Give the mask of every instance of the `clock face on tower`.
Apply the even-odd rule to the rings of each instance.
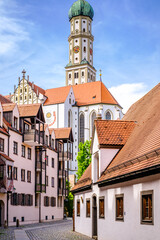
[[[73,49],[74,53],[78,53],[80,51],[80,47],[79,46],[75,46]]]

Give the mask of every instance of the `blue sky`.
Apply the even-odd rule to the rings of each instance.
[[[103,81],[124,108],[124,111],[135,101],[143,95],[160,81],[160,1],[156,0],[89,0],[90,4],[93,6],[95,14],[93,24],[93,34],[95,38],[94,45],[94,65],[97,70],[97,79],[99,79],[99,69],[102,69],[102,77]],[[68,38],[70,30],[70,24],[68,18],[68,12],[70,7],[74,1],[70,0],[63,0],[59,1],[53,0],[0,0],[0,89],[0,93],[4,95],[14,91],[14,85],[18,83],[18,78],[21,74],[22,69],[25,68],[32,82],[46,89],[65,85],[65,66],[68,62]]]

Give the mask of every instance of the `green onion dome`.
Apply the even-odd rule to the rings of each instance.
[[[92,20],[94,15],[94,11],[92,7],[87,1],[83,0],[76,0],[78,1],[74,2],[69,11],[69,19],[70,21],[73,17],[80,16],[86,16],[90,17],[91,21]]]

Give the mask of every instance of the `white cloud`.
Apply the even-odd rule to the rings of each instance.
[[[26,26],[26,22],[15,16],[20,16],[20,13],[17,8],[16,2],[9,0],[5,1],[1,0],[0,3],[0,55],[5,55],[14,53],[18,48],[18,44],[23,41],[27,41],[30,39],[29,34],[26,29],[25,26]],[[9,10],[7,12],[8,6],[10,6]],[[13,9],[15,11],[12,12],[11,10]],[[15,5],[13,4],[14,2],[15,4]]]
[[[142,82],[143,83],[121,84],[123,85],[114,86],[110,88],[109,89],[109,90],[119,103],[123,108],[123,112],[126,113],[126,112],[132,104],[138,100],[147,93],[147,86]]]

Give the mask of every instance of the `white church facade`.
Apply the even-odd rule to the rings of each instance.
[[[50,128],[55,128],[72,127],[73,137],[74,141],[73,146],[73,160],[70,164],[69,168],[70,170],[70,175],[74,175],[77,171],[77,160],[76,162],[79,142],[83,142],[92,138],[92,133],[94,121],[98,113],[101,113],[103,119],[109,119],[114,120],[123,118],[122,108],[106,87],[101,81],[96,81],[96,71],[93,65],[93,44],[94,38],[92,34],[92,23],[94,12],[90,4],[86,1],[78,0],[72,6],[69,11],[69,19],[71,27],[70,26],[71,31],[68,39],[69,43],[69,62],[65,68],[66,70],[66,86],[57,88],[53,88],[45,90],[34,84],[29,81],[29,77],[26,77],[26,73],[24,70],[23,73],[22,79],[19,78],[19,82],[17,87],[15,86],[13,95],[11,97],[12,102],[19,104],[25,104],[42,103],[45,119]]]

